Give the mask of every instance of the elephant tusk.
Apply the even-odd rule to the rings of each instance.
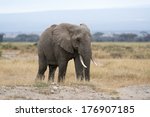
[[[94,58],[91,58],[92,62],[97,66],[98,66],[97,63],[92,59]]]
[[[79,55],[80,61],[84,68],[86,68],[88,67],[84,64],[83,59],[81,55]]]

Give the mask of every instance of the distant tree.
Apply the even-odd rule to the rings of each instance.
[[[39,36],[35,34],[20,34],[16,36],[15,41],[28,42],[36,42],[39,38]]]
[[[148,34],[144,37],[144,41],[150,41],[150,34]]]
[[[149,34],[145,31],[142,31],[140,32],[144,38],[146,36]]]
[[[103,35],[105,33],[99,32],[97,32],[93,34],[93,39],[96,41],[100,41],[100,39]]]
[[[150,41],[150,34],[149,33],[145,31],[142,31],[140,32],[142,35],[143,36],[138,39],[141,41],[147,41],[145,42]]]
[[[120,34],[119,36],[122,41],[134,41],[134,40],[137,36],[137,34],[129,33],[122,33],[124,34]]]
[[[97,33],[93,34],[93,36],[100,37],[105,33],[99,32],[95,32]]]
[[[0,33],[0,42],[3,42],[3,39],[4,33]]]

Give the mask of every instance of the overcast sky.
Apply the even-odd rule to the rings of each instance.
[[[149,7],[150,5],[150,0],[0,0],[0,13],[14,13],[31,12],[45,11],[58,10],[67,10],[90,9],[100,9],[117,8],[125,8],[142,7]]]
[[[33,32],[35,31],[40,32],[50,25],[54,24],[58,24],[64,22],[77,24],[84,23],[88,25],[93,32],[101,30],[102,31],[111,31],[118,30],[116,31],[127,30],[146,30],[150,31],[150,0],[0,0],[0,32]]]

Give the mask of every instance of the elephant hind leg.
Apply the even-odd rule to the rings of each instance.
[[[47,68],[47,65],[42,65],[42,68],[40,65],[39,68],[37,76],[37,79],[44,80],[45,78],[44,74]]]
[[[44,80],[45,77],[44,74],[47,68],[47,64],[46,60],[44,56],[40,56],[42,57],[39,57],[39,64],[38,73],[36,79],[39,80]]]
[[[58,65],[49,65],[49,75],[48,80],[54,82],[54,77],[57,66]]]

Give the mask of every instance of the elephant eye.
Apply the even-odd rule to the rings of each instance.
[[[75,39],[78,41],[76,42],[80,42],[80,38]]]

